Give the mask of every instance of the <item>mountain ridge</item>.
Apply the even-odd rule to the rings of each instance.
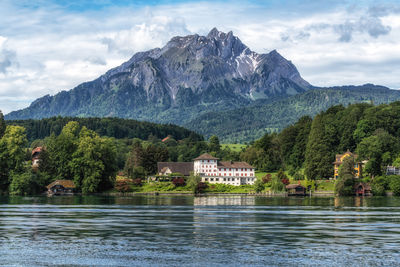
[[[302,78],[294,65],[283,57],[275,49],[267,54],[258,54],[242,43],[240,39],[231,32],[225,33],[213,28],[207,36],[193,35],[173,37],[164,47],[136,53],[129,60],[117,67],[111,69],[93,81],[83,83],[68,91],[61,91],[53,96],[47,95],[37,99],[27,108],[7,114],[6,119],[46,118],[59,115],[66,116],[99,116],[106,117],[110,116],[146,120],[157,122],[170,122],[181,123],[191,118],[183,116],[171,121],[157,118],[157,114],[170,109],[173,114],[175,108],[184,110],[192,108],[198,112],[208,111],[211,105],[218,105],[210,108],[214,110],[223,110],[248,105],[259,99],[265,99],[273,97],[292,95],[304,92],[312,88],[310,84]]]

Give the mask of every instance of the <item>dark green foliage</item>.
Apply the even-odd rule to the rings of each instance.
[[[355,161],[353,157],[346,157],[341,165],[339,169],[339,176],[337,181],[335,185],[335,193],[340,196],[347,196],[354,195],[354,186],[355,182],[354,178],[355,174],[354,171],[354,167]]]
[[[285,185],[280,178],[283,176],[281,175],[275,175],[272,177],[271,184],[271,191],[276,193],[285,191]]]
[[[0,111],[0,138],[4,135],[6,128],[6,126],[3,114],[1,110]]]
[[[373,135],[364,138],[357,146],[356,150],[359,156],[359,160],[369,160],[365,168],[365,172],[373,176],[380,175],[382,174],[382,171],[386,166],[391,164],[395,159],[397,154],[400,149],[398,141],[398,138],[396,138],[383,129],[377,129]]]
[[[390,176],[389,187],[392,191],[395,196],[400,196],[400,176],[394,175],[392,176]]]
[[[330,146],[331,140],[328,139],[326,132],[325,122],[322,114],[319,114],[314,118],[311,129],[307,145],[305,157],[305,174],[308,179],[317,179],[326,178],[332,176],[332,164],[335,152]]]
[[[274,171],[282,167],[282,162],[280,150],[280,146],[279,139],[277,134],[265,134],[263,137],[255,142],[254,145],[246,149],[240,156],[242,161],[246,161],[259,170],[268,172],[270,171]]]
[[[258,193],[262,192],[265,188],[265,184],[262,179],[257,179],[254,184],[254,190]]]
[[[219,140],[217,136],[215,135],[214,135],[210,137],[209,142],[209,150],[215,152],[219,152],[221,148]]]
[[[10,125],[20,125],[27,129],[28,136],[28,140],[31,141],[38,139],[44,139],[52,134],[59,135],[64,126],[70,121],[75,121],[102,136],[113,137],[117,139],[128,138],[138,138],[143,140],[147,139],[150,134],[160,139],[170,135],[179,140],[190,137],[195,140],[203,140],[203,137],[196,133],[179,126],[168,124],[159,124],[134,120],[117,118],[83,118],[61,117],[54,117],[40,120],[24,120],[6,121]],[[0,131],[1,129],[1,119],[0,121]]]
[[[11,182],[9,192],[13,195],[35,195],[43,193],[46,189],[46,186],[51,182],[51,177],[46,173],[38,171],[33,171],[30,166],[25,171],[21,173],[11,172],[10,176]]]
[[[377,176],[372,180],[371,185],[372,194],[376,196],[384,196],[387,189],[389,189],[388,180],[389,179],[385,176]]]
[[[362,86],[351,86],[317,89],[308,91],[304,93],[282,99],[260,100],[249,106],[227,111],[211,112],[201,115],[189,122],[184,124],[187,128],[196,130],[207,137],[213,134],[218,135],[220,139],[225,143],[241,143],[248,142],[261,137],[265,134],[265,131],[272,132],[277,132],[294,123],[304,115],[313,116],[320,112],[325,110],[332,106],[341,104],[344,106],[355,103],[365,103],[363,107],[359,110],[349,111],[352,119],[347,122],[343,119],[343,124],[341,129],[351,132],[354,127],[353,122],[363,113],[363,109],[370,106],[371,101],[377,104],[388,103],[400,100],[400,91],[396,90],[389,90],[388,88],[367,84]],[[338,148],[344,150],[351,149],[354,144],[349,135],[346,133],[347,140],[342,139],[343,147]]]
[[[193,174],[192,174],[188,177],[187,181],[187,185],[191,190],[194,194],[200,193],[207,187],[205,184],[201,182],[201,177]]]

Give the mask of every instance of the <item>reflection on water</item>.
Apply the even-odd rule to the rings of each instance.
[[[0,229],[1,265],[45,266],[56,265],[110,266],[199,265],[295,266],[302,265],[349,265],[353,266],[382,265],[393,266],[400,265],[400,253],[398,249],[400,237],[400,198],[394,198],[283,198],[240,196],[198,197],[184,196],[142,196],[126,197],[75,196],[69,197],[0,198]]]

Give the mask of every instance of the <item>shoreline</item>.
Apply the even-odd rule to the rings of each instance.
[[[204,197],[211,196],[254,196],[275,197],[298,197],[300,196],[289,196],[287,192],[279,193],[266,192],[264,193],[240,193],[218,192],[213,192],[207,193],[195,194],[191,192],[159,192],[156,191],[152,192],[125,192],[127,193],[118,192],[98,193],[94,195],[115,196],[195,196],[199,197],[204,196]],[[315,192],[310,195],[312,196],[335,196],[334,192],[326,191],[328,192]],[[308,193],[307,195],[301,197],[309,197]]]

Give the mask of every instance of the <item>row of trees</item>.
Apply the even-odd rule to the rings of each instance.
[[[340,105],[331,107],[326,111],[320,113],[313,118],[303,117],[296,123],[286,128],[278,134],[266,134],[260,139],[256,141],[241,154],[240,158],[254,165],[257,169],[267,171],[275,171],[282,168],[293,174],[301,172],[309,179],[321,179],[333,177],[333,169],[332,164],[336,154],[340,154],[348,150],[355,152],[358,156],[357,161],[368,160],[364,173],[373,176],[381,175],[387,165],[393,164],[400,166],[400,102],[375,106],[364,103],[350,105],[346,107]]]
[[[15,125],[24,127],[27,131],[27,137],[30,142],[37,139],[43,139],[53,133],[58,136],[66,124],[71,121],[77,121],[82,126],[94,131],[101,136],[113,137],[117,139],[121,139],[126,138],[131,139],[133,138],[146,139],[150,136],[154,136],[161,139],[169,135],[171,135],[180,140],[189,137],[195,140],[203,140],[203,137],[195,132],[179,126],[170,124],[159,124],[148,122],[139,121],[131,119],[113,118],[85,118],[63,117],[58,117],[46,118],[38,120],[32,120],[34,119],[8,121],[8,125]]]

